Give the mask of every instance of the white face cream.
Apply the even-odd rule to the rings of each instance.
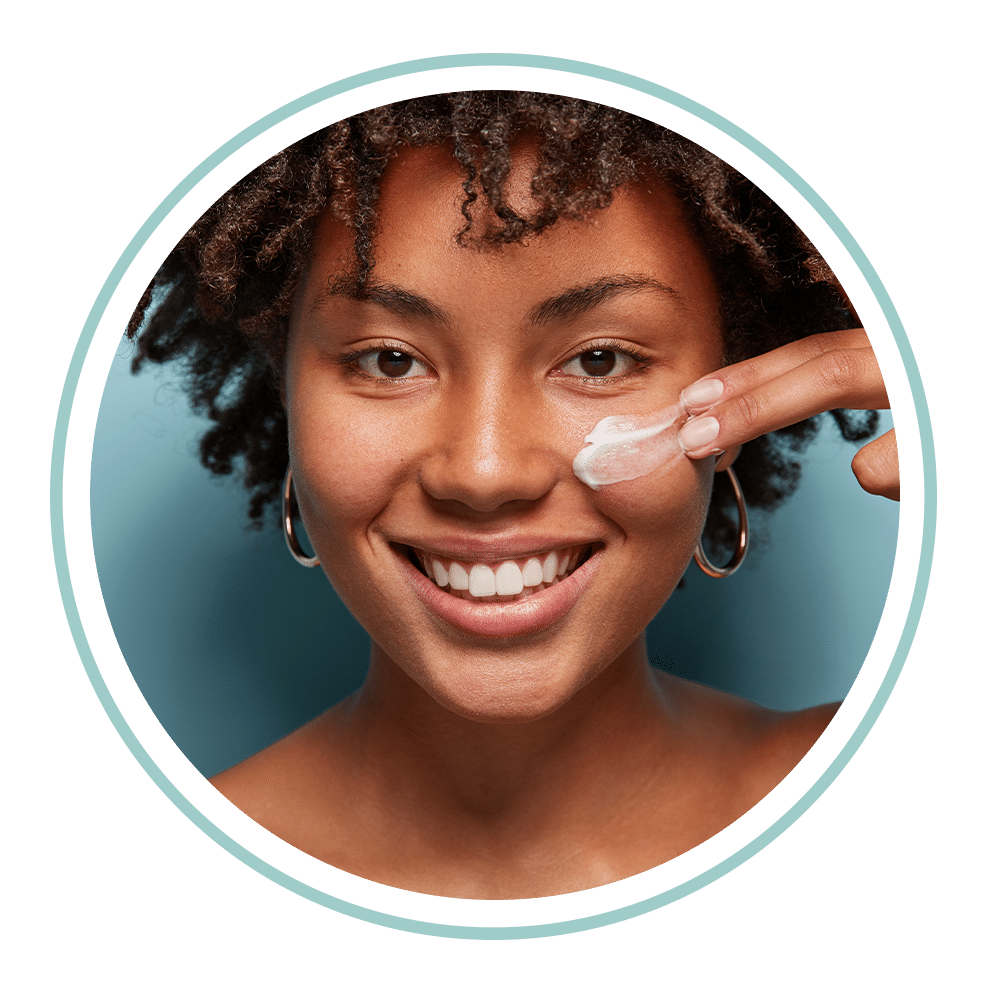
[[[662,411],[644,416],[610,416],[601,420],[585,437],[585,446],[575,456],[573,467],[575,475],[593,489],[619,482],[639,478],[652,472],[683,454],[677,439],[676,426],[685,415],[682,405],[678,403]]]

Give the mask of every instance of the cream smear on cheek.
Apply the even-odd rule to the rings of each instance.
[[[683,453],[678,442],[676,427],[685,416],[683,406],[678,403],[666,409],[646,416],[616,415],[603,418],[584,438],[585,446],[576,454],[573,465],[575,475],[594,490],[606,485],[642,477],[679,458]]]

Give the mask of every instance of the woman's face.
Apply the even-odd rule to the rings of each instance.
[[[374,640],[373,670],[401,671],[438,703],[465,717],[488,721],[532,721],[559,708],[612,665],[642,654],[642,631],[683,575],[701,531],[711,488],[713,462],[678,461],[650,475],[593,491],[574,476],[571,463],[593,425],[608,414],[650,414],[676,403],[681,389],[722,363],[718,295],[709,268],[673,193],[655,181],[620,189],[610,206],[579,222],[564,220],[526,243],[488,250],[458,246],[463,173],[446,150],[407,150],[391,162],[381,187],[377,249],[366,299],[352,298],[353,232],[328,214],[318,227],[311,262],[301,282],[291,318],[285,384],[294,485],[307,533],[333,586]],[[515,208],[530,212],[534,150],[529,145],[515,154],[509,197]],[[474,596],[477,588],[518,589],[519,595]],[[489,209],[473,205],[474,236]]]

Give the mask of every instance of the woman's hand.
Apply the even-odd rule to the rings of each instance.
[[[681,401],[689,417],[678,434],[680,445],[689,458],[698,459],[728,451],[760,436],[831,409],[889,409],[889,403],[876,359],[863,328],[814,335],[709,374],[682,391]],[[859,450],[851,466],[861,486],[870,493],[899,500],[899,472],[894,428]]]

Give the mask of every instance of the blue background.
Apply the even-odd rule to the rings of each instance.
[[[292,561],[276,526],[255,532],[246,529],[246,494],[236,482],[212,478],[197,461],[197,441],[206,423],[190,413],[175,368],[153,368],[135,377],[128,370],[131,348],[123,343],[110,371],[95,434],[91,489],[95,557],[108,614],[126,660],[147,701],[177,745],[203,774],[212,775],[276,740],[353,691],[364,680],[369,639],[336,596],[320,569],[305,570]],[[842,441],[828,417],[820,437],[806,454],[804,480],[796,495],[764,524],[751,514],[751,553],[739,574],[725,581],[710,580],[694,567],[647,631],[652,664],[782,710],[843,699],[864,659],[882,611],[890,577],[898,527],[898,505],[863,493],[849,469],[854,447]]]

